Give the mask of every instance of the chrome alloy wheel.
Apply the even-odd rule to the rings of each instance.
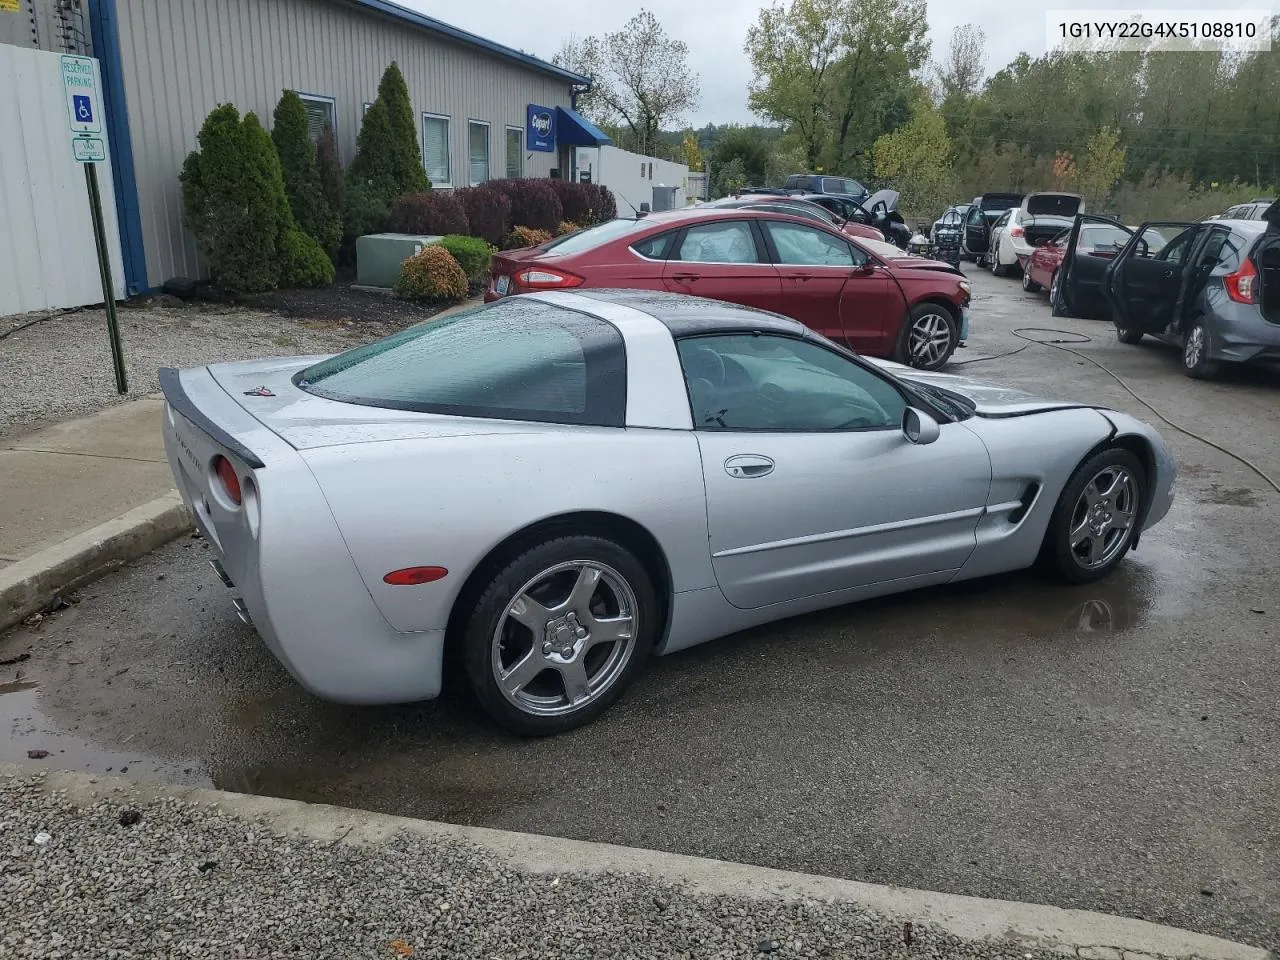
[[[491,640],[491,667],[496,684],[505,698],[522,712],[539,716],[559,716],[577,711],[606,692],[624,672],[635,650],[640,608],[634,590],[622,575],[607,565],[594,561],[579,560],[560,563],[541,572],[524,584],[504,610]]]
[[[1076,504],[1069,529],[1070,548],[1078,563],[1086,569],[1102,566],[1112,561],[1130,542],[1130,532],[1135,522],[1138,508],[1138,486],[1135,478],[1125,466],[1110,465],[1098,472],[1085,486]]]
[[[1055,304],[1059,296],[1060,284],[1060,271],[1055,271],[1051,278],[1051,283],[1048,298],[1051,305]]]
[[[1206,333],[1204,327],[1198,324],[1188,333],[1184,348],[1184,366],[1189,370],[1195,369],[1203,361],[1206,351]]]
[[[924,314],[913,321],[909,337],[910,365],[918,367],[931,367],[941,362],[946,356],[950,348],[952,335],[951,325],[947,318],[936,312]]]

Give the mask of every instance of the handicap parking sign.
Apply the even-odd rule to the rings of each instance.
[[[73,108],[76,119],[82,123],[92,123],[93,119],[92,101],[90,97],[86,95],[73,95]]]
[[[70,129],[74,135],[99,134],[102,130],[100,94],[98,84],[96,62],[91,58],[64,54],[60,59],[63,86],[66,96],[66,104]]]

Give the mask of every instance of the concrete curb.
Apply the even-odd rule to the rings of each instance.
[[[429,838],[470,843],[506,860],[512,867],[531,873],[639,873],[704,894],[756,899],[814,900],[855,905],[890,919],[930,925],[967,940],[1004,939],[1089,960],[1275,960],[1270,951],[1154,923],[1093,912],[884,886],[627,847],[411,819],[345,808],[205,789],[175,787],[12,764],[0,764],[0,777],[24,777],[44,773],[43,790],[61,792],[75,802],[88,803],[102,799],[144,802],[169,796],[216,805],[225,812],[260,823],[281,834],[294,834],[335,844],[376,845],[404,831]]]
[[[66,540],[0,570],[0,631],[45,607],[59,593],[90,582],[122,564],[137,558],[192,529],[191,519],[176,489],[107,522],[72,536]]]

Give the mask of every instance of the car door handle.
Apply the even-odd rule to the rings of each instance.
[[[681,282],[691,282],[699,279],[701,275],[685,273],[677,273],[672,275],[672,279]]]
[[[812,278],[810,275],[794,274],[790,275],[785,275],[785,279],[789,279],[795,281],[806,281]]]
[[[729,476],[742,479],[761,477],[765,476],[773,472],[775,464],[770,458],[760,455],[737,455],[727,459],[723,465]]]

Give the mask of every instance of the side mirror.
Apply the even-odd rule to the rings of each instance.
[[[936,420],[926,412],[917,408],[908,407],[903,413],[902,431],[907,440],[915,444],[929,444],[937,440],[940,434],[940,426]]]

